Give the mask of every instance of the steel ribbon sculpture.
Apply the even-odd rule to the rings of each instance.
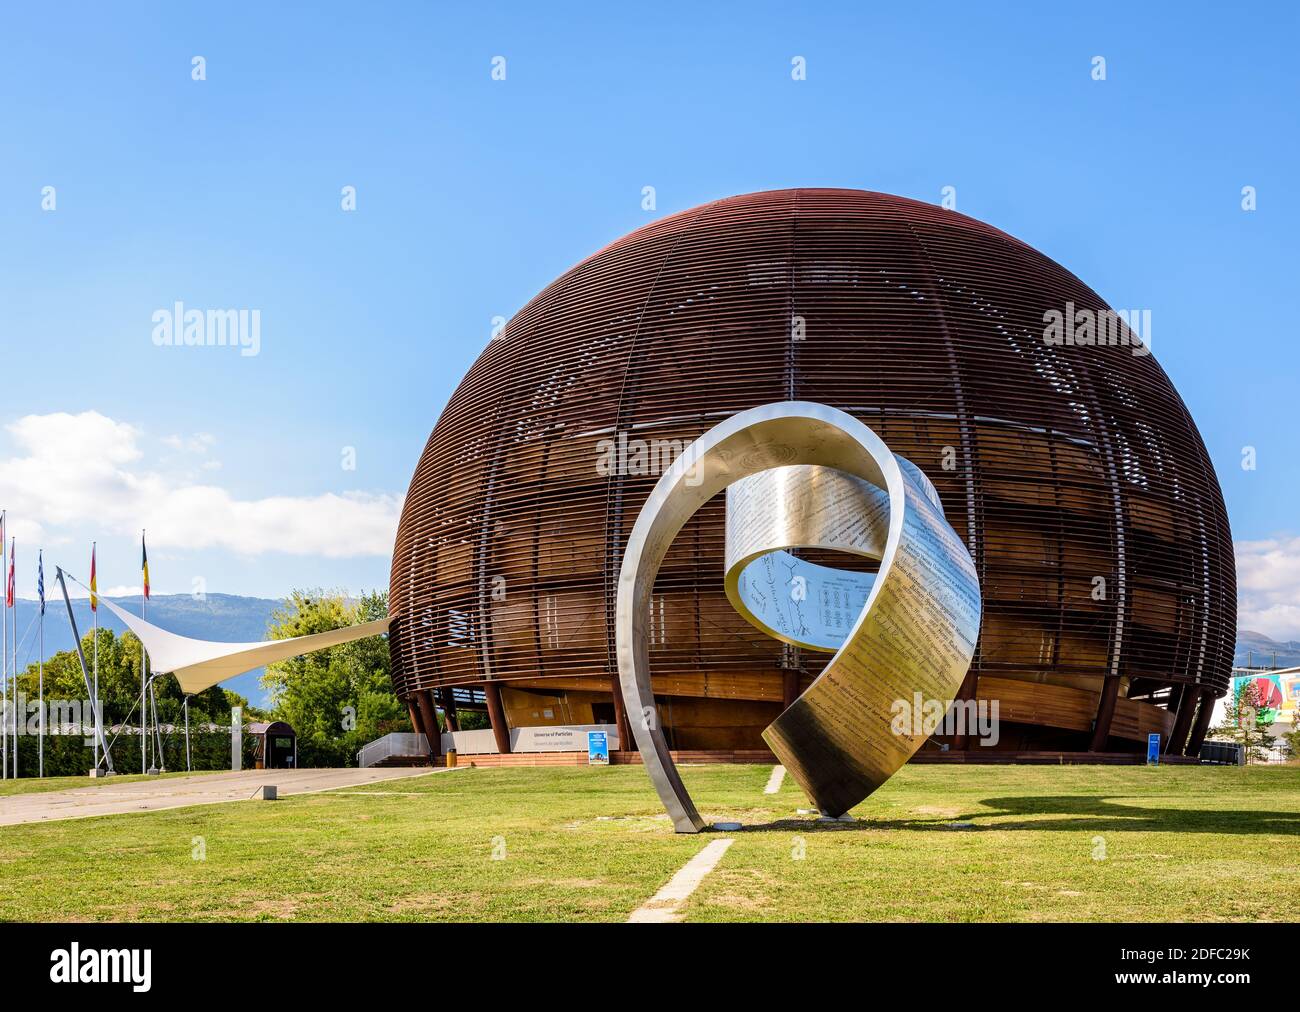
[[[652,490],[630,534],[619,578],[616,611],[616,635],[620,685],[640,755],[677,832],[697,832],[706,827],[676,770],[655,712],[648,657],[650,600],[657,571],[678,532],[703,503],[727,489],[726,594],[749,622],[789,644],[834,653],[819,678],[764,731],[764,740],[818,808],[832,817],[846,813],[897,771],[926,740],[927,732],[909,723],[907,733],[896,733],[897,703],[911,707],[914,698],[947,703],[955,697],[971,661],[979,629],[981,602],[976,571],[966,547],[947,522],[934,487],[912,463],[894,455],[870,428],[844,412],[818,403],[793,401],[769,404],[738,413],[709,430],[688,447]],[[829,548],[880,560],[875,575],[840,571],[798,559],[789,550],[804,547]]]

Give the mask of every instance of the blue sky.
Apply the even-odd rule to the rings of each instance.
[[[9,7],[0,40],[0,319],[5,395],[0,400],[0,504],[9,507],[25,562],[38,544],[84,579],[86,545],[99,538],[101,588],[138,586],[138,533],[148,524],[153,588],[279,596],[295,586],[385,587],[393,517],[426,437],[454,386],[488,340],[493,316],[509,316],[571,264],[650,219],[730,194],[796,185],[862,187],[938,202],[943,186],[956,187],[959,210],[1016,235],[1069,268],[1115,306],[1152,308],[1154,352],[1184,396],[1214,457],[1242,554],[1244,622],[1277,636],[1300,636],[1300,538],[1297,502],[1296,323],[1290,313],[1300,213],[1290,191],[1297,170],[1295,7],[1280,3],[1216,12],[1193,4],[1145,11],[1132,4],[926,6],[748,4],[564,5],[50,3]],[[260,309],[261,353],[154,346],[151,314],[180,300],[188,306]],[[1242,186],[1256,187],[1258,210],[1241,210]],[[791,57],[807,59],[807,81],[791,80]],[[342,187],[356,187],[356,211],[340,209]],[[506,81],[491,80],[492,57],[506,57]],[[657,188],[657,211],[640,208],[645,185]],[[34,591],[35,570],[19,573],[20,594]],[[1257,469],[1241,469],[1244,446],[1256,448]],[[1090,75],[1096,55],[1106,58],[1106,81]],[[193,57],[204,57],[206,80],[192,80]],[[42,210],[43,188],[53,186],[56,209]]]

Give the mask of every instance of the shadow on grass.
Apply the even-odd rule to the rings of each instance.
[[[1175,831],[1226,834],[1263,834],[1300,835],[1300,812],[1249,810],[1211,810],[1188,808],[1153,808],[1114,803],[1125,796],[1030,796],[984,799],[980,811],[940,817],[930,815],[907,819],[882,819],[860,818],[851,823],[824,822],[812,819],[782,819],[763,824],[744,825],[740,832],[772,831],[827,832],[847,832],[881,830],[960,832],[1000,831],[1141,832]],[[1007,815],[1027,817],[1019,821],[1001,821]]]
[[[974,819],[1009,815],[1041,817],[1026,821],[999,822],[989,827],[1001,830],[1031,829],[1050,830],[1171,831],[1243,834],[1275,834],[1300,835],[1300,812],[1185,808],[1176,807],[1154,808],[1117,803],[1124,800],[1125,795],[1112,796],[1039,796],[992,798],[981,802],[993,811],[977,813],[966,818]]]

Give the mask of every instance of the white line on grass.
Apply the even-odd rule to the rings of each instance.
[[[694,856],[652,897],[629,917],[628,923],[667,923],[679,920],[681,913],[680,908],[702,881],[716,866],[726,851],[734,841],[730,838],[715,839]]]
[[[786,771],[783,765],[777,764],[773,769],[768,782],[764,789],[764,794],[776,794],[782,785]]]

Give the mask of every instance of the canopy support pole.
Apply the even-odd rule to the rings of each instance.
[[[62,569],[56,566],[57,578],[61,589],[73,635],[75,645],[88,697],[93,698],[90,680],[79,634],[71,606]],[[104,740],[102,724],[97,710],[95,724],[95,737],[99,744],[109,773],[114,773],[111,756]]]
[[[166,771],[156,700],[156,691],[154,686],[158,673],[151,673],[148,682],[148,703],[152,724],[150,739],[153,750],[154,765],[151,769],[151,773],[161,773]]]

